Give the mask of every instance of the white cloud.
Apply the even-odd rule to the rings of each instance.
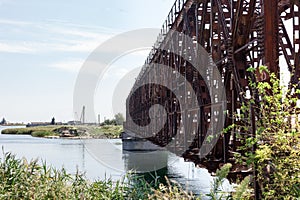
[[[106,33],[100,33],[89,31],[83,31],[77,28],[75,30],[74,26],[72,29],[61,27],[48,27],[48,30],[52,32],[69,36],[78,36],[84,38],[89,38],[89,39],[93,38],[95,39],[104,38],[104,39],[109,37],[110,36]]]
[[[64,27],[69,27],[82,30],[89,30],[91,32],[98,32],[111,34],[114,33],[122,32],[124,30],[119,30],[106,27],[102,26],[89,25],[81,24],[77,24],[69,22],[64,20],[51,19],[46,21],[50,23],[46,23],[49,24],[53,24],[53,23],[57,25],[57,26]]]
[[[99,40],[95,39],[93,40],[76,40],[78,41],[67,40],[63,42],[59,43],[55,43],[49,44],[49,49],[46,51],[54,51],[73,52],[77,52],[90,53],[100,44],[105,40]]]
[[[130,69],[127,67],[123,66],[113,65],[114,66],[110,66],[105,72],[103,77],[103,81],[112,80],[116,80],[117,78],[117,80],[123,77],[127,74],[129,73]]]
[[[9,43],[0,42],[0,52],[15,53],[35,53],[35,49],[33,48],[29,48],[31,47],[26,46],[26,44],[22,43],[19,44]]]
[[[60,51],[67,52],[80,52],[89,53],[93,51],[97,46],[115,34],[113,30],[101,27],[92,27],[80,25],[73,24],[66,22],[47,21],[45,22],[31,22],[14,20],[4,19],[0,19],[0,24],[6,25],[6,38],[4,38],[6,46],[18,46],[17,50],[15,51],[10,48],[1,48],[1,52],[8,52],[12,53],[15,52],[22,53],[21,49],[26,53],[39,53]],[[9,33],[15,33],[16,27],[19,32],[18,35],[18,40],[15,40],[14,35]],[[23,39],[23,35],[26,35]]]
[[[135,56],[139,56],[146,57],[148,56],[150,51],[151,51],[152,48],[149,47],[149,48],[138,49],[132,52],[131,54]]]
[[[70,72],[76,73],[79,72],[79,71],[82,66],[84,62],[83,60],[78,59],[74,59],[72,60],[68,60],[55,63],[51,64],[50,67],[65,71]]]
[[[0,19],[0,24],[15,25],[20,25],[24,26],[27,25],[32,25],[32,23],[24,21],[14,20],[4,19]],[[1,5],[1,1],[0,3]]]
[[[62,60],[56,60],[46,66],[72,73],[78,73],[88,55],[102,43],[117,33],[117,32],[108,28],[100,27],[91,27],[78,24],[73,24],[63,21],[46,21],[46,23],[37,23],[31,22],[0,19],[0,24],[5,24],[8,28],[5,40],[0,41],[0,52],[36,54],[58,53],[76,53],[73,59],[69,54],[69,58]],[[119,67],[114,66],[110,66],[110,69],[104,77],[105,78],[118,78],[124,76],[128,71],[127,67],[123,67],[131,64],[133,60],[139,60],[142,58],[141,65],[149,53],[149,49],[136,49],[137,50],[128,53],[129,61],[124,60],[119,64]],[[95,63],[85,63],[91,66],[87,72],[94,75],[101,66],[100,60]],[[119,48],[117,47],[105,49],[105,53],[114,54]],[[10,35],[10,31],[12,32],[17,28],[20,33],[16,35],[20,38],[14,38],[13,34]],[[25,34],[24,38],[21,37]]]

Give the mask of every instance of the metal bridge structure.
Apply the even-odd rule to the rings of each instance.
[[[211,98],[220,98],[210,94],[209,87],[217,87],[218,83],[224,85],[226,96],[226,110],[225,127],[233,123],[238,124],[240,120],[234,117],[240,110],[242,104],[246,101],[244,93],[250,92],[249,80],[253,79],[252,75],[246,70],[250,67],[257,68],[261,65],[267,66],[270,72],[274,73],[279,77],[283,66],[279,66],[279,59],[284,61],[291,75],[290,83],[297,84],[300,77],[300,55],[299,51],[300,43],[300,0],[176,0],[163,25],[157,40],[146,61],[127,99],[126,120],[130,117],[132,121],[126,121],[124,125],[125,132],[133,132],[142,137],[146,126],[152,121],[153,125],[148,127],[146,132],[154,134],[150,138],[147,134],[147,139],[160,146],[166,146],[176,135],[177,141],[173,142],[173,151],[188,160],[192,161],[201,166],[205,166],[210,171],[215,171],[222,163],[233,162],[234,158],[233,154],[239,151],[238,148],[241,144],[241,140],[251,136],[240,132],[238,137],[238,130],[233,130],[227,134],[221,134],[212,150],[203,158],[198,157],[199,151],[207,133],[214,131],[209,126],[214,115],[221,114],[211,112],[215,105]],[[182,55],[190,52],[199,53],[193,44],[187,43],[181,38],[183,34],[189,36],[196,43],[200,44],[208,53],[215,64],[222,78],[221,83],[211,79],[211,86],[204,81],[205,77],[201,76],[187,59]],[[151,66],[160,64],[167,66],[175,71],[179,72],[181,76],[170,74],[165,74],[157,68],[156,73],[149,74],[147,70]],[[158,112],[150,121],[149,110],[155,103],[164,107],[165,112]],[[197,101],[191,101],[190,92],[185,88],[188,82],[197,95]],[[173,92],[178,90],[184,91],[183,97],[180,106]],[[143,84],[158,79],[161,83],[168,82],[171,88],[166,88],[161,85],[151,84]],[[184,130],[180,128],[185,119],[190,119]],[[174,38],[169,36],[173,31],[181,33]],[[193,136],[192,141],[188,141],[188,134]],[[175,54],[172,48],[181,49]],[[261,79],[268,79],[268,76],[261,75]],[[156,133],[156,126],[163,128]],[[134,128],[136,124],[140,126],[141,130]],[[212,73],[208,68],[207,74]]]

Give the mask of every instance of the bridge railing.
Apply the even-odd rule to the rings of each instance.
[[[154,45],[154,46],[150,52],[150,53],[145,62],[145,64],[150,64],[157,50],[160,46],[163,41],[164,41],[165,37],[171,28],[175,21],[178,15],[182,10],[183,9],[186,2],[186,0],[176,0],[171,9],[167,17],[167,18],[162,26],[161,30]]]
[[[167,34],[170,30],[176,19],[178,15],[183,9],[187,0],[176,0],[172,7],[171,8],[170,12],[168,14],[167,18],[163,24],[160,32],[155,43],[146,60],[143,67],[136,80],[136,83],[138,83],[142,78],[144,74],[147,69],[147,65],[151,63],[153,58],[155,55],[160,46],[163,42],[164,41]],[[135,89],[135,87],[132,88]]]

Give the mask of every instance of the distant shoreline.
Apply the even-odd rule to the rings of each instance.
[[[6,127],[17,126],[26,126],[26,124],[21,124],[18,123],[14,124],[1,124],[0,126]]]
[[[120,138],[121,133],[124,127],[115,125],[95,126],[84,125],[72,126],[50,125],[48,126],[23,127],[12,128],[8,128],[1,131],[1,134],[8,135],[30,135],[34,137],[38,137],[42,138],[53,139],[63,138],[68,139],[113,139]]]

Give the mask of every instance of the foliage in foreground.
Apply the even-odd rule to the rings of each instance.
[[[68,174],[64,169],[58,170],[46,166],[45,164],[39,165],[36,160],[29,162],[25,160],[18,159],[13,155],[6,153],[0,165],[0,199],[121,199],[130,198],[130,193],[128,192],[132,189],[121,180],[114,183],[110,180],[90,182],[86,180],[82,174],[77,173],[74,175]]]
[[[243,119],[242,125],[235,125],[235,130],[251,135],[252,127],[250,113],[252,108],[256,113],[256,130],[255,137],[246,138],[242,149],[248,152],[244,155],[239,155],[239,160],[251,166],[256,168],[258,175],[258,180],[263,199],[274,199],[275,196],[278,199],[294,199],[300,197],[300,129],[299,119],[300,115],[299,109],[296,105],[300,91],[294,84],[285,92],[283,87],[280,84],[280,80],[273,74],[270,75],[266,67],[262,66],[259,70],[268,74],[270,78],[269,81],[250,81],[250,86],[253,92],[251,97],[248,102],[242,106],[242,113],[237,119]],[[259,102],[255,101],[255,95],[259,98]],[[251,152],[252,146],[256,147],[255,151]]]
[[[74,175],[68,174],[64,169],[58,170],[45,166],[47,164],[39,165],[37,160],[29,161],[18,159],[13,155],[9,153],[5,153],[0,165],[0,199],[105,199],[109,200],[112,199],[147,199],[157,191],[154,188],[158,186],[159,183],[148,183],[140,177],[133,176],[129,176],[129,180],[125,182],[124,179],[114,182],[110,179],[91,182],[85,179],[84,175],[77,173]],[[183,191],[181,188],[176,191]],[[172,187],[176,188],[176,186],[172,186]]]
[[[154,193],[150,195],[149,194],[149,199],[155,199],[164,200],[171,199],[182,200],[180,199],[187,200],[196,199],[200,200],[201,199],[200,195],[199,197],[194,196],[192,192],[188,192],[183,189],[180,185],[173,184],[168,181],[170,180],[167,180],[167,185],[161,184],[159,185],[158,189],[154,190],[153,189]]]
[[[201,199],[201,197],[187,192],[178,184],[167,180],[167,184],[160,183],[156,177],[152,183],[147,182],[141,177],[137,175],[133,176],[129,174],[126,182],[124,179],[114,182],[110,179],[106,180],[100,180],[92,182],[88,181],[82,174],[76,173],[75,175],[69,174],[63,169],[59,170],[49,167],[48,168],[44,162],[41,166],[36,159],[28,163],[25,159],[18,159],[13,155],[9,153],[5,153],[0,161],[0,199],[102,199],[106,200],[115,199],[117,200],[128,199]],[[220,177],[217,178],[217,185],[212,184],[215,191],[212,190],[210,196],[214,197],[211,199],[221,199],[221,195],[217,195],[219,186],[227,175],[230,165],[227,165],[219,170]]]

